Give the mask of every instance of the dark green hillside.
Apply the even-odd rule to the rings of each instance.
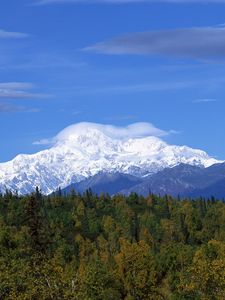
[[[129,197],[119,196],[111,197],[103,194],[99,197],[88,191],[82,195],[73,193],[66,197],[60,195],[43,197],[37,189],[34,194],[24,197],[13,195],[9,192],[5,195],[0,197],[0,299],[58,299],[109,300],[124,299],[128,300],[161,299],[224,299],[225,295],[225,203],[221,201],[199,199],[195,201],[187,200],[182,201],[166,196],[162,198],[151,194],[146,198],[133,194]]]

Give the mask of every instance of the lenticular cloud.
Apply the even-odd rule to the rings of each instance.
[[[50,139],[46,139],[33,143],[36,144],[55,144],[59,142],[71,139],[78,135],[85,134],[89,131],[94,131],[92,130],[98,131],[102,133],[108,137],[115,139],[121,139],[121,140],[133,138],[139,138],[148,136],[152,136],[159,137],[164,136],[169,133],[156,127],[153,124],[145,122],[134,123],[124,127],[105,124],[83,122],[81,123],[74,124],[66,128],[60,132],[54,137]]]
[[[136,123],[129,125],[125,127],[121,127],[112,125],[108,125],[93,123],[83,122],[85,123],[80,123],[72,125],[66,128],[57,135],[56,139],[62,140],[60,139],[66,139],[70,136],[74,134],[76,135],[78,133],[85,132],[91,129],[92,130],[94,129],[99,131],[106,135],[106,136],[117,139],[125,139],[142,137],[149,136],[162,136],[167,134],[168,133],[164,131],[155,127],[153,124],[149,123]]]

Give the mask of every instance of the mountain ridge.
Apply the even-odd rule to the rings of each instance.
[[[109,127],[101,125],[88,123],[80,123],[67,128],[57,135],[55,139],[51,141],[52,145],[50,148],[31,155],[18,155],[12,160],[8,162],[0,164],[0,189],[2,192],[6,188],[23,194],[30,193],[36,185],[40,187],[44,194],[50,194],[59,187],[63,188],[73,183],[79,182],[100,172],[109,173],[121,173],[141,177],[156,173],[166,168],[175,166],[181,163],[205,167],[218,163],[219,161],[211,157],[205,152],[197,149],[193,149],[186,146],[178,146],[170,145],[159,138],[154,136],[139,136],[139,131],[132,137],[124,131],[119,132],[119,136]]]
[[[213,165],[212,167],[204,168],[182,164],[174,167],[175,168],[168,168],[144,178],[140,178],[129,175],[119,173],[115,174],[100,173],[78,183],[69,186],[60,191],[64,194],[68,194],[72,191],[82,193],[89,189],[91,189],[93,193],[100,195],[102,193],[107,193],[110,195],[121,194],[128,196],[132,193],[136,193],[143,196],[146,196],[150,193],[159,194],[162,196],[166,194],[176,197],[179,196],[183,198],[187,197],[192,198],[204,197],[209,198],[212,196],[219,198],[225,198],[225,163]]]

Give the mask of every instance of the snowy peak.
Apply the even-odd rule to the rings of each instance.
[[[21,193],[27,193],[33,190],[35,186],[39,186],[43,192],[47,194],[52,192],[59,187],[65,187],[71,184],[93,176],[101,172],[130,174],[141,177],[154,173],[169,167],[173,167],[181,163],[205,167],[207,167],[220,162],[215,159],[210,157],[203,151],[194,149],[184,146],[177,146],[169,145],[158,137],[167,134],[159,129],[155,128],[152,124],[144,123],[133,124],[125,128],[106,125],[87,123],[80,123],[68,127],[62,131],[54,138],[46,141],[51,144],[51,148],[32,155],[19,155],[10,162],[0,164],[0,190],[8,189],[17,190]]]

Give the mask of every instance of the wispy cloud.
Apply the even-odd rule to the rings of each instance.
[[[84,3],[85,4],[87,3],[92,4],[96,3],[103,4],[120,4],[149,3],[162,3],[181,4],[191,4],[198,3],[202,4],[209,3],[216,4],[214,3],[221,4],[225,3],[225,0],[38,0],[34,3],[38,5],[57,4],[63,3],[72,4],[80,4]]]
[[[16,39],[25,38],[29,36],[28,34],[19,32],[5,31],[7,30],[0,29],[0,39]]]
[[[209,98],[204,98],[202,99],[197,99],[192,102],[195,103],[210,103],[219,102],[220,100],[221,99]]]
[[[0,103],[0,113],[20,113],[24,112],[29,113],[36,113],[40,111],[40,109],[38,108],[29,108],[22,106],[18,106],[12,105],[5,103]]]
[[[220,27],[205,27],[189,28],[169,30],[152,31],[136,33],[118,37],[92,45],[83,49],[85,51],[97,53],[116,55],[130,54],[141,55],[149,55],[168,56],[200,59],[213,58],[225,58],[225,27],[218,26]]]
[[[11,82],[1,83],[0,81],[0,98],[7,99],[26,99],[43,98],[50,97],[50,95],[32,92],[29,91],[34,88],[34,85],[32,83],[22,82]]]

